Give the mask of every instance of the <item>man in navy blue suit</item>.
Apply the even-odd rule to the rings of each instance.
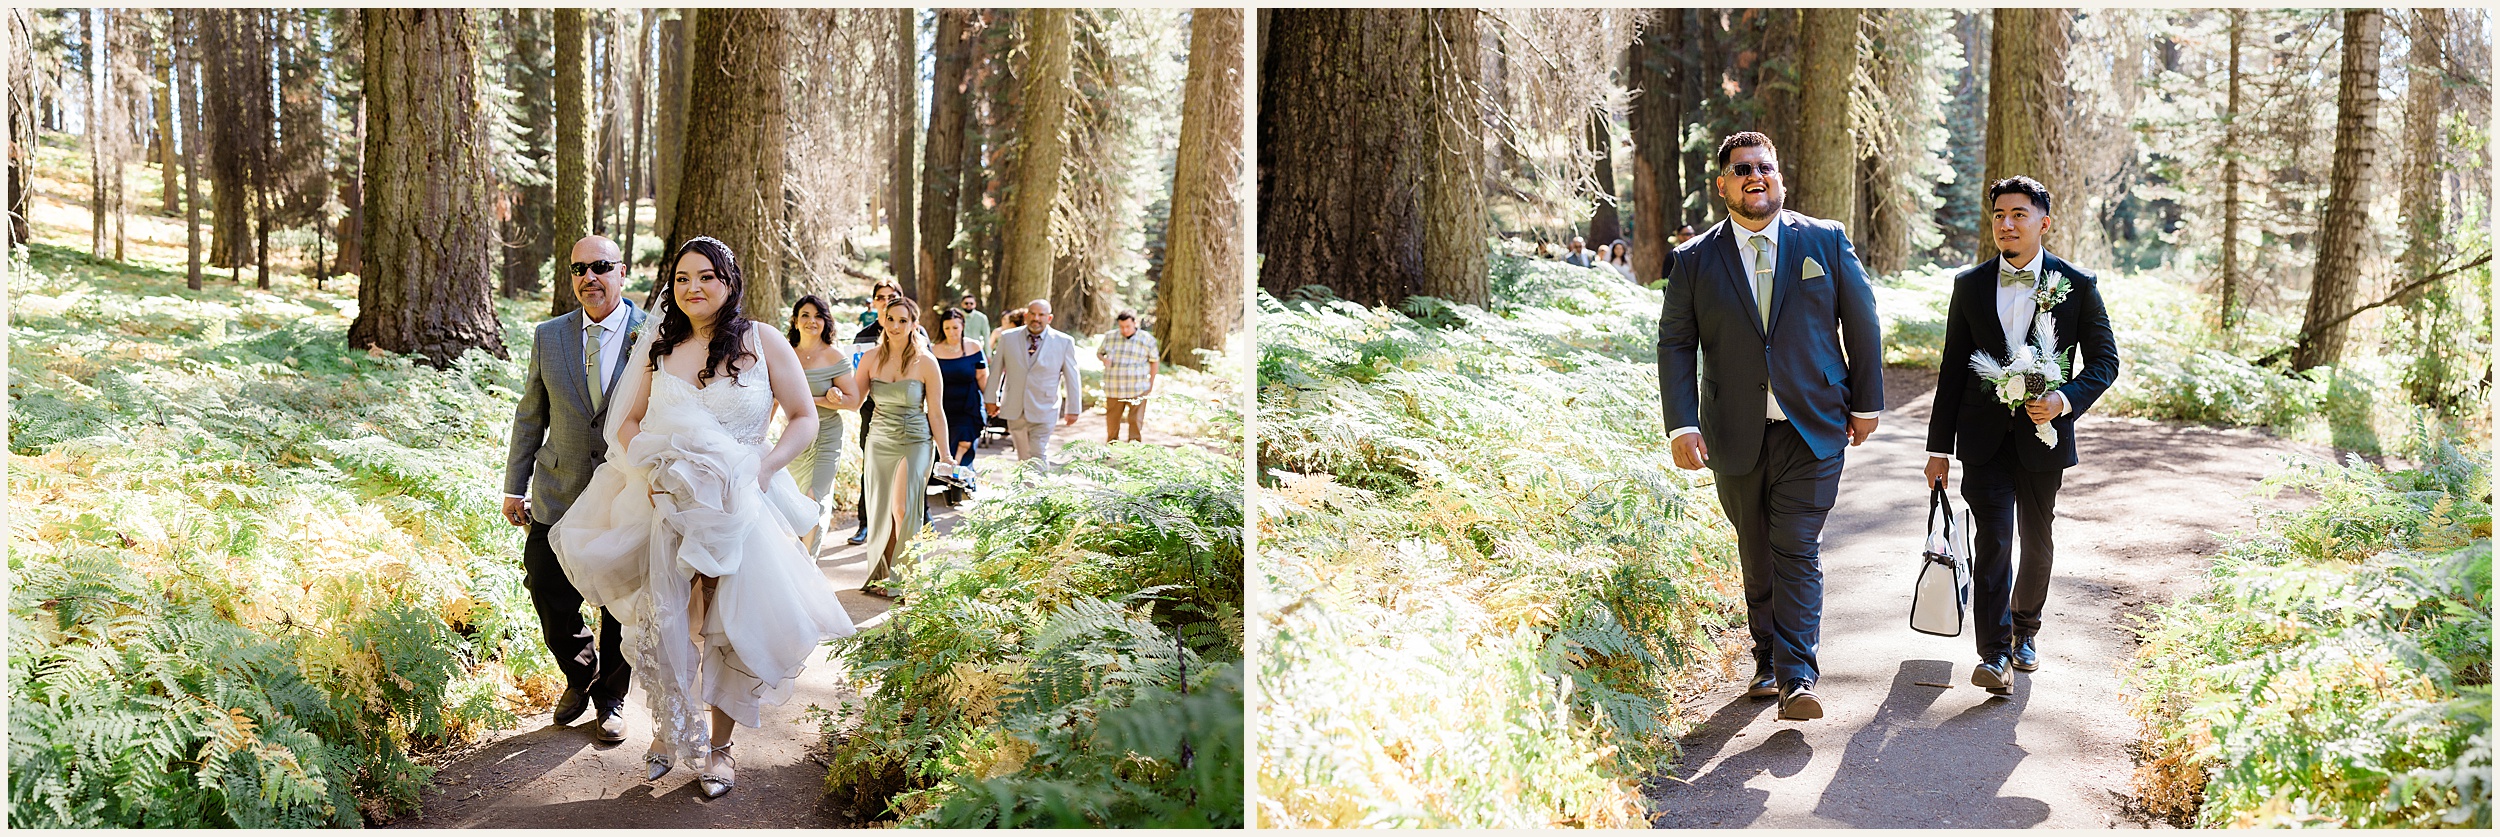
[[[2034,637],[2040,629],[2053,560],[2052,522],[2063,470],[2078,464],[2074,423],[2114,382],[2120,366],[2113,333],[2095,276],[2045,251],[2042,238],[2053,226],[2050,191],[2031,177],[2015,176],[1990,184],[1992,230],[2001,254],[1955,277],[1928,437],[1927,483],[1945,487],[1953,457],[1966,468],[1962,492],[1973,516],[1972,606],[1980,661],[1971,682],[1999,695],[2011,693],[2009,669],[2033,672],[2039,665]],[[2033,341],[2038,316],[2049,315],[2058,353],[2082,357],[2066,383],[2013,409],[1998,401],[1993,385],[1970,370],[1970,358],[1979,351],[2009,360],[2011,347]],[[2056,446],[2039,441],[2036,427],[2045,423],[2055,428]],[[2017,531],[2022,541],[2019,579],[2015,576],[2011,552]],[[2050,287],[2053,304],[2041,306],[2041,287]]]
[[[1719,146],[1716,187],[1731,217],[1674,249],[1661,318],[1658,353],[1664,415],[1679,468],[1712,468],[1723,509],[1736,531],[1756,667],[1747,695],[1778,698],[1781,719],[1808,720],[1823,716],[1815,685],[1822,599],[1819,540],[1842,474],[1843,446],[1861,444],[1875,430],[1883,402],[1880,326],[1871,289],[1841,224],[1783,210],[1785,190],[1775,145],[1759,132],[1729,135]]]

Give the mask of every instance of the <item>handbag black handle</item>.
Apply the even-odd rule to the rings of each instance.
[[[1934,532],[1938,512],[1942,513],[1944,521],[1944,536],[1948,546],[1952,543],[1954,535],[1954,514],[1945,491],[1940,484],[1931,482],[1931,493],[1930,512],[1927,521],[1928,531]],[[1926,553],[1931,558],[1940,558],[1945,557],[1932,553]]]

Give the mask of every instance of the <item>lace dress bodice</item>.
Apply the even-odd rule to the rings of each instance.
[[[660,409],[681,400],[690,402],[719,421],[724,431],[734,439],[749,445],[762,445],[775,406],[765,362],[760,357],[746,363],[734,380],[715,376],[706,386],[698,389],[681,378],[663,370],[654,370],[650,409]]]

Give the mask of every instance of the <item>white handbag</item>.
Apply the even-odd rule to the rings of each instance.
[[[1970,602],[1970,521],[1967,510],[1957,516],[1941,486],[1932,490],[1926,546],[1916,584],[1910,621],[1913,630],[1926,634],[1951,637],[1962,635]]]

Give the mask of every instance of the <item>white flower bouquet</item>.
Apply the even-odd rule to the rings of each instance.
[[[2063,356],[2054,348],[2057,344],[2053,318],[2044,310],[2035,316],[2032,344],[2015,347],[2009,360],[2002,362],[1987,352],[1975,352],[1970,362],[1971,369],[1993,385],[1999,401],[2021,414],[2026,402],[2044,396],[2067,381],[2070,371]],[[2050,422],[2035,425],[2037,436],[2044,445],[2054,448],[2057,442],[2056,431]]]

